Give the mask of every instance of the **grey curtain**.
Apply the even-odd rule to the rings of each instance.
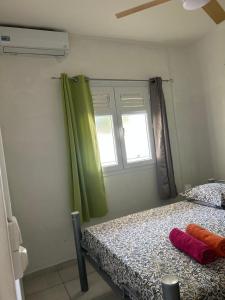
[[[162,79],[159,77],[149,79],[150,87],[150,98],[152,119],[154,138],[156,155],[156,159],[157,177],[159,194],[161,199],[166,199],[173,198],[177,196],[177,191],[175,181],[173,165],[171,151],[170,143],[168,126],[166,110],[165,101],[162,86]]]

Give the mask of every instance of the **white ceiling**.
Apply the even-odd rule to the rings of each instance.
[[[185,11],[182,7],[181,0],[173,0],[163,5],[149,9],[128,17],[121,19],[116,19],[115,13],[146,2],[148,0],[51,0],[0,0],[0,24],[6,24],[44,27],[66,30],[71,33],[93,36],[128,39],[141,41],[164,42],[177,43],[188,42],[199,38],[217,27],[202,9],[191,12]],[[222,5],[225,9],[225,0],[219,0]]]

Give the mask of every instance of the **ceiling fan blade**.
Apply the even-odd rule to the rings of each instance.
[[[218,24],[225,20],[225,12],[224,10],[218,2],[217,0],[211,0],[209,3],[202,7],[203,9],[216,24]]]
[[[127,16],[131,14],[133,14],[146,9],[159,5],[167,2],[171,0],[154,0],[150,2],[148,2],[146,3],[132,8],[118,13],[116,15],[117,18],[121,18]]]

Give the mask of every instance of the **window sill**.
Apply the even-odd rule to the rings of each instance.
[[[132,173],[143,170],[150,169],[154,169],[156,164],[154,162],[143,165],[131,166],[130,166],[126,168],[111,170],[103,170],[103,176],[106,177],[120,175]]]

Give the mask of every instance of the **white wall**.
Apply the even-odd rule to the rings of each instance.
[[[201,92],[204,98],[206,104],[208,128],[210,137],[208,147],[210,148],[211,152],[213,168],[213,175],[217,178],[225,179],[225,141],[224,137],[225,127],[225,58],[225,28],[221,26],[217,28],[217,30],[209,34],[192,47],[192,50],[195,54],[195,58],[198,65],[199,73],[199,77],[201,80]]]
[[[186,47],[172,48],[169,49],[169,68],[174,80],[173,88],[174,94],[174,100],[175,114],[178,130],[178,139],[180,154],[181,169],[182,179],[184,184],[198,184],[206,182],[212,175],[211,153],[209,146],[209,134],[207,125],[206,108],[204,98],[202,91],[202,81],[199,72],[198,63],[196,60],[196,54],[192,46]]]
[[[14,210],[19,220],[24,238],[24,243],[28,249],[30,259],[29,272],[49,266],[74,257],[74,252],[69,204],[70,198],[68,183],[69,172],[63,111],[59,81],[51,80],[51,76],[58,76],[62,72],[67,72],[70,76],[82,73],[90,77],[145,79],[156,75],[165,78],[175,77],[174,86],[169,85],[165,86],[167,104],[175,168],[178,185],[182,187],[182,176],[188,182],[194,183],[207,177],[205,163],[209,157],[200,155],[201,145],[206,143],[201,131],[204,125],[204,112],[201,105],[201,100],[193,100],[186,85],[188,75],[183,76],[183,69],[187,68],[186,73],[190,71],[181,50],[170,50],[170,71],[169,66],[168,53],[165,49],[146,45],[126,42],[76,37],[71,38],[71,54],[65,59],[60,61],[50,58],[11,56],[0,56],[0,124],[3,128],[3,133],[11,194]],[[160,204],[157,193],[155,171],[154,167],[150,169],[145,168],[139,169],[132,173],[124,173],[118,176],[111,176],[105,177],[105,181],[109,207],[109,214],[107,219],[156,206]],[[203,120],[199,122],[199,113]],[[196,129],[199,123],[200,128]]]

